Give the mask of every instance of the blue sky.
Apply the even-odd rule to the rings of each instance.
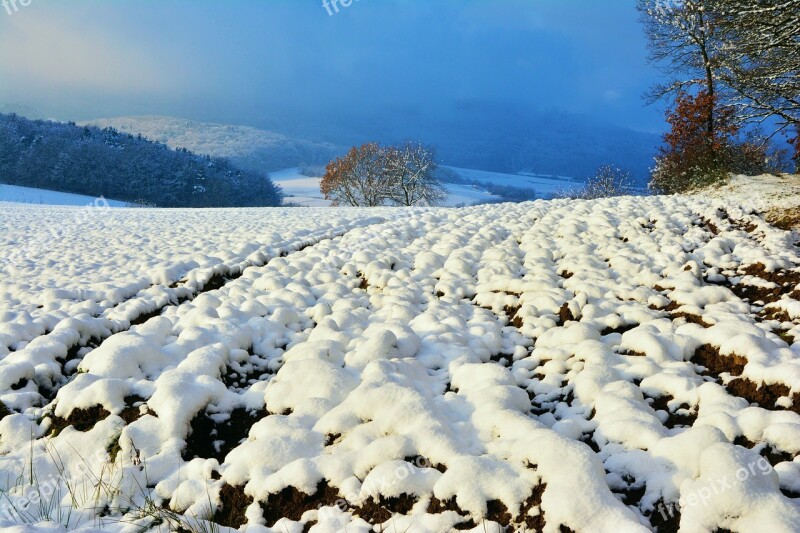
[[[355,113],[367,116],[389,110],[399,113],[451,113],[466,105],[495,105],[543,110],[566,110],[641,130],[660,131],[663,127],[662,110],[644,106],[640,94],[657,79],[657,72],[646,64],[644,42],[633,0],[357,0],[330,16],[320,0],[114,0],[72,0],[68,2],[35,0],[10,15],[0,9],[0,103],[22,105],[58,119],[84,119],[127,114],[159,114],[259,126],[302,120],[337,121]]]

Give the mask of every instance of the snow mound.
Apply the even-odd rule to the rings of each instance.
[[[252,532],[412,531],[577,531],[794,531],[800,515],[800,254],[790,234],[768,224],[751,207],[698,195],[575,201],[562,200],[449,209],[112,210],[88,222],[71,220],[69,209],[2,207],[0,245],[5,262],[0,265],[0,403],[0,528],[19,522],[113,530],[189,528],[206,520]],[[20,257],[27,240],[56,221],[62,229],[58,240]],[[47,486],[47,506],[30,503]]]

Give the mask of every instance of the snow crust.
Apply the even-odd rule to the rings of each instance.
[[[59,505],[69,506],[74,498],[63,490],[66,481],[106,476],[118,489],[78,501],[80,509],[59,525],[125,531],[154,525],[131,510],[152,500],[187,516],[203,516],[223,506],[222,487],[240,487],[255,501],[246,508],[247,531],[386,531],[449,531],[467,519],[454,512],[426,513],[429,501],[451,501],[476,524],[474,531],[501,531],[490,510],[499,501],[515,518],[537,488],[545,488],[527,516],[544,516],[544,531],[651,531],[655,517],[679,510],[681,531],[795,531],[800,517],[800,474],[800,416],[793,412],[792,395],[800,391],[799,302],[786,295],[776,305],[789,313],[790,325],[764,317],[760,303],[743,300],[722,279],[757,286],[765,280],[745,277],[736,269],[761,263],[769,270],[796,271],[800,258],[789,234],[769,226],[749,209],[707,197],[677,196],[479,206],[461,209],[299,210],[115,210],[87,224],[71,224],[68,209],[1,207],[0,249],[6,258],[49,224],[63,223],[63,237],[27,257],[0,265],[0,401],[15,413],[0,419],[0,488],[18,505],[25,497],[17,478],[32,468],[38,480],[60,479]],[[693,359],[702,345],[746,360],[740,377],[761,385],[784,385],[790,393],[775,405],[754,405],[725,388],[735,376],[710,374]],[[255,413],[241,440],[221,457],[184,457],[196,416],[205,414],[219,427],[242,411]],[[345,504],[310,508],[300,520],[266,521],[262,507],[287,488],[313,495],[322,482],[337,489]],[[419,498],[411,513],[370,525],[358,511],[366,500],[405,496]],[[100,406],[109,413],[83,432],[70,425],[53,436],[53,421]],[[97,508],[119,511],[115,520],[97,518]],[[758,452],[783,453],[774,466]],[[204,290],[215,275],[230,279]],[[673,423],[678,414],[691,415],[691,423]]]

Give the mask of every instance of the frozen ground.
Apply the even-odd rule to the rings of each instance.
[[[117,201],[94,197],[34,188],[23,187],[4,184],[0,183],[0,202],[9,202],[30,204],[51,205],[80,206],[99,206],[124,207],[126,203]]]
[[[330,202],[324,198],[320,190],[320,177],[308,177],[301,174],[297,168],[290,168],[284,170],[270,173],[271,179],[283,188],[284,192],[287,196],[284,202],[309,207],[321,207],[330,206]],[[446,207],[461,206],[500,200],[499,198],[477,187],[468,185],[444,184],[448,194],[446,201],[442,205]]]
[[[0,217],[0,351],[0,512],[12,522],[124,531],[211,530],[205,519],[253,532],[496,532],[509,525],[524,531],[581,532],[636,531],[797,531],[800,515],[800,303],[800,258],[791,233],[774,228],[736,199],[677,196],[410,210],[275,209],[271,210],[109,210],[90,220],[75,217],[76,209],[2,205]],[[61,232],[49,241],[46,230],[55,225]]]

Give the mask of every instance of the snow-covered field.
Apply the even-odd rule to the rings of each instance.
[[[309,177],[302,175],[297,168],[291,168],[271,173],[270,177],[277,185],[281,186],[286,196],[285,202],[306,207],[323,207],[330,206],[330,201],[325,200],[320,190],[321,177]],[[499,200],[499,198],[477,187],[467,185],[449,184],[444,184],[448,195],[442,206],[447,207],[462,206]]]
[[[453,209],[108,210],[87,222],[74,217],[77,209],[2,205],[0,215],[0,379],[0,527],[51,519],[57,525],[123,531],[159,529],[212,530],[204,519],[253,532],[426,532],[523,530],[592,532],[665,531],[797,531],[800,515],[800,315],[800,256],[792,234],[776,229],[737,203],[697,195],[492,205]],[[27,246],[38,234],[47,245]],[[59,238],[46,239],[55,224]]]
[[[53,205],[84,206],[98,206],[121,207],[125,206],[124,202],[94,197],[34,188],[15,186],[0,183],[0,202],[9,202],[30,204]]]
[[[454,167],[444,167],[453,171],[462,178],[497,185],[533,189],[540,197],[550,197],[567,187],[584,185],[582,181],[574,178],[562,176],[551,176],[529,173],[511,174]]]

